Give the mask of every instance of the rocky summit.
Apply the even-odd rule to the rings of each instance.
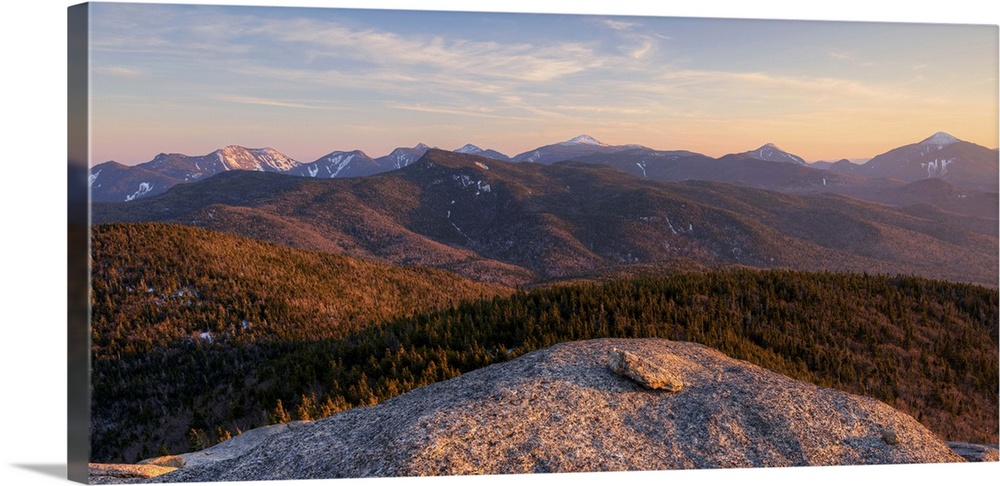
[[[962,458],[913,418],[878,401],[804,383],[727,356],[718,351],[697,344],[654,339],[603,339],[560,344],[410,392],[372,407],[352,409],[324,419],[285,428],[235,455],[232,446],[216,460],[200,461],[144,481],[167,482],[486,474],[909,463],[964,462]],[[653,390],[611,369],[611,362],[624,356],[641,358],[643,370],[667,373],[684,386]],[[212,456],[210,448],[201,457]]]

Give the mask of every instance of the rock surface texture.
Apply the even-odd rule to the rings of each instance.
[[[89,465],[89,484],[127,484],[138,483],[145,479],[162,475],[175,470],[177,468],[163,466],[143,464],[138,465],[132,464],[103,464],[93,463]]]
[[[145,481],[176,482],[389,476],[484,474],[868,464],[961,462],[965,460],[914,419],[877,401],[803,383],[726,356],[702,345],[653,339],[606,339],[562,344],[412,391],[373,407],[352,409],[318,421],[287,428],[229,458],[195,464]],[[669,372],[685,386],[677,392],[648,389],[612,371],[609,365],[615,349],[627,352]]]
[[[1000,461],[1000,450],[997,445],[987,445],[973,444],[961,442],[947,442],[947,445],[958,454],[970,462],[995,462]]]

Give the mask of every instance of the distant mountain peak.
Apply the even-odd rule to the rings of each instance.
[[[757,149],[749,152],[747,154],[752,157],[761,160],[776,162],[787,162],[805,165],[804,159],[789,153],[781,149],[772,143],[767,143]]]
[[[410,148],[404,147],[398,147],[393,150],[389,155],[419,152],[421,154],[432,148],[424,143],[417,143],[414,147]]]
[[[452,151],[455,153],[470,155],[474,155],[502,161],[511,161],[510,157],[493,149],[484,149],[475,145],[470,143]]]
[[[960,140],[944,132],[938,132],[920,142],[920,145],[929,145],[944,146],[952,144],[960,141]]]
[[[284,172],[302,164],[269,147],[250,149],[237,145],[229,145],[211,153],[229,170],[235,169],[246,170],[266,170]]]
[[[375,159],[376,162],[388,168],[397,169],[404,167],[414,162],[426,153],[431,147],[423,143],[419,143],[412,148],[402,147],[398,147],[389,154]]]
[[[465,145],[460,148],[455,150],[454,152],[468,154],[477,154],[485,151],[479,147],[475,145],[470,143]]]
[[[601,142],[590,136],[585,134],[582,134],[564,142],[560,142],[559,145],[593,145],[605,147],[609,145]]]
[[[358,156],[362,155],[367,156],[363,151],[357,149],[349,151],[334,151],[320,158],[320,160],[327,159],[334,157],[348,155],[353,155]]]
[[[248,152],[247,148],[237,145],[228,145],[224,147],[217,151],[225,155],[229,154],[238,153],[243,153]]]

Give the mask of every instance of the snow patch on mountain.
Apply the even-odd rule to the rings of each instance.
[[[431,147],[419,142],[414,148],[404,148],[402,147],[394,149],[389,155],[379,158],[378,160],[387,160],[391,163],[393,168],[398,169],[405,167],[416,161],[426,153]]]
[[[260,163],[262,167],[268,167],[274,170],[284,172],[292,169],[302,164],[301,163],[282,154],[271,148],[263,148],[261,149],[251,149],[250,152]]]
[[[484,150],[477,146],[472,144],[467,144],[460,148],[455,150],[456,153],[471,154],[478,154],[483,152]]]
[[[237,145],[230,145],[214,152],[217,158],[227,170],[275,171],[285,172],[302,164],[282,154],[271,148],[248,149]]]
[[[928,174],[928,178],[943,177],[947,172],[947,167],[954,162],[954,159],[935,159],[934,161],[920,164],[921,166],[927,169]]]
[[[230,145],[219,150],[219,157],[222,162],[228,169],[247,170],[259,170],[260,164],[256,161],[248,150],[240,146]]]
[[[127,195],[125,199],[126,202],[131,201],[146,194],[152,190],[153,188],[152,184],[145,182],[140,183],[137,191],[131,195]]]
[[[491,192],[491,187],[488,183],[484,184],[481,180],[473,180],[470,176],[462,174],[464,175],[453,175],[452,179],[456,182],[463,188],[467,188],[475,185],[476,191],[475,195],[477,196],[484,192],[488,193]],[[453,200],[451,204],[455,204]]]
[[[583,134],[563,142],[558,143],[558,145],[592,145],[605,147],[610,146],[599,141],[592,137],[588,135]]]
[[[322,163],[325,164],[330,178],[334,178],[342,171],[348,167],[350,163],[356,156],[357,152],[346,153],[340,152],[335,152],[322,159]],[[315,178],[313,169],[309,167],[309,174]],[[315,171],[318,172],[318,167]]]
[[[787,162],[806,165],[805,161],[799,157],[786,152],[782,150],[772,143],[768,143],[753,151],[747,153],[751,156],[760,160],[776,162]]]
[[[955,143],[959,142],[960,140],[944,132],[938,132],[920,142],[920,145],[931,146],[935,146],[939,148]]]
[[[539,150],[535,150],[529,155],[525,156],[521,156],[515,157],[515,160],[530,162],[536,162],[543,156]]]

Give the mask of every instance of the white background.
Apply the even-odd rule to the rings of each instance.
[[[66,456],[66,240],[65,236],[66,92],[66,8],[76,2],[52,0],[6,2],[0,15],[3,55],[0,60],[2,86],[0,171],[3,223],[0,302],[7,313],[3,319],[2,392],[0,477],[2,485],[64,484]],[[423,0],[420,9],[727,17],[998,24],[997,9],[984,1],[906,2],[840,0],[836,2],[730,1],[706,0],[668,3],[633,0],[616,0],[612,2],[536,0],[525,2]],[[644,484],[693,484],[727,482],[742,484],[907,484],[947,484],[956,480],[969,483],[1000,477],[1000,463],[985,464],[807,468],[546,475],[462,478],[294,481],[281,484],[334,484],[451,485],[523,483],[527,485],[621,482]],[[372,8],[416,8],[404,1],[299,0],[294,2],[213,0],[204,3]],[[160,3],[197,3],[166,0]]]

